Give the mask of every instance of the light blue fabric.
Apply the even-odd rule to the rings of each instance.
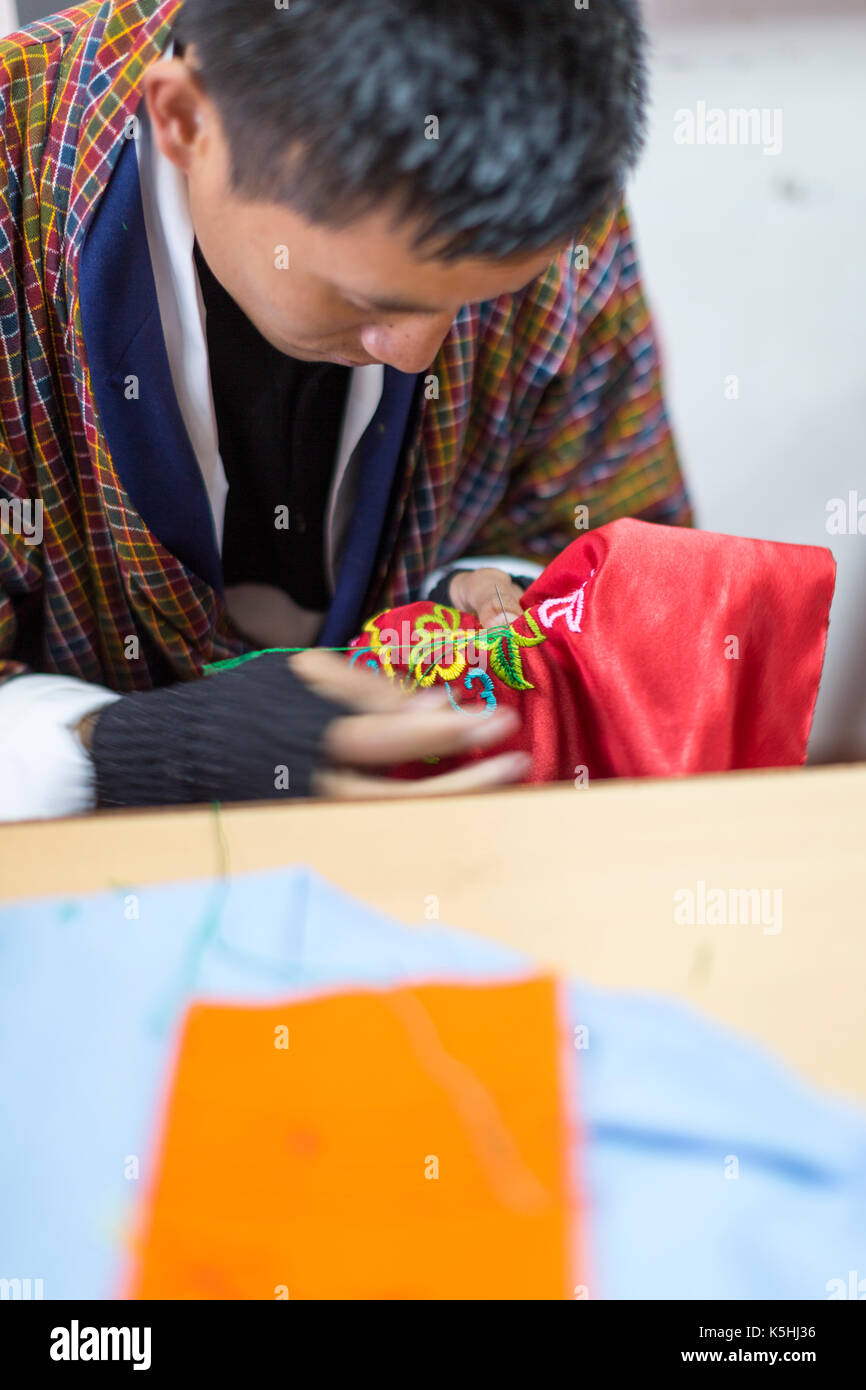
[[[151,1144],[179,1023],[192,997],[241,1002],[431,977],[487,978],[527,973],[519,957],[469,936],[428,926],[405,929],[386,920],[302,870],[142,889],[131,885],[87,899],[47,901],[0,909],[0,1278],[42,1278],[46,1298],[107,1297],[117,1290],[124,1256],[119,1238],[150,1175]],[[130,1156],[139,1160],[140,1176],[132,1181],[123,1175]]]
[[[757,1045],[708,1021],[692,1009],[658,996],[606,992],[575,984],[569,988],[571,1017],[589,1030],[577,1087],[588,1132],[585,1159],[595,1286],[589,1294],[619,1298],[826,1299],[835,1279],[849,1283],[849,1270],[866,1274],[866,1118],[858,1108],[827,1098],[804,1083]]]
[[[180,1020],[191,998],[241,1002],[420,980],[498,980],[525,976],[531,963],[482,938],[432,925],[402,927],[343,895],[303,869],[216,881],[118,891],[75,901],[51,900],[0,910],[0,1278],[42,1278],[46,1298],[106,1297],[119,1291],[123,1265],[121,1235],[150,1176],[152,1149]],[[826,1297],[827,1282],[866,1269],[866,1122],[858,1111],[814,1093],[756,1048],[668,1000],[615,994],[577,984],[566,989],[571,1027],[586,1027],[588,1047],[573,1051],[575,1108],[588,1132],[584,1158],[592,1297]],[[141,1165],[137,1180],[123,1176],[133,1157]]]

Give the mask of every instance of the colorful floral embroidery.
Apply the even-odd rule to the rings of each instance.
[[[486,647],[490,654],[491,665],[496,675],[511,689],[524,690],[535,688],[524,677],[520,653],[520,648],[535,646],[546,639],[531,613],[527,611],[523,615],[534,636],[528,637],[516,632],[512,626],[490,629],[484,634]]]
[[[514,690],[528,690],[534,688],[524,675],[520,649],[535,646],[546,640],[532,614],[528,611],[523,614],[531,635],[524,635],[508,624],[488,629],[467,629],[460,627],[460,615],[456,609],[436,603],[432,611],[417,618],[403,641],[395,629],[380,628],[379,623],[385,614],[378,615],[364,625],[364,634],[369,637],[369,645],[358,649],[352,656],[352,663],[372,654],[389,679],[399,678],[397,667],[407,670],[400,682],[408,689],[433,686],[438,680],[447,684],[460,679],[469,670],[464,681],[465,689],[470,690],[474,679],[480,679],[483,686],[482,698],[488,709],[495,706],[495,692],[484,670],[488,662],[493,672],[503,684]]]

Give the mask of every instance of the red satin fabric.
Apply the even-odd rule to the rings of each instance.
[[[521,730],[501,748],[527,750],[533,758],[528,783],[581,778],[671,776],[745,768],[796,765],[803,762],[821,673],[836,566],[827,549],[740,538],[624,519],[581,535],[553,562],[523,596],[524,615],[509,628],[486,636],[490,649],[474,649],[469,637],[478,619],[425,602],[392,609],[370,621],[354,644],[350,660],[376,666],[409,687],[446,683],[454,702],[467,717],[484,718],[495,706],[515,706],[522,718]],[[399,775],[420,776],[446,769],[445,759],[436,767],[418,763]],[[409,648],[426,635],[429,645]]]

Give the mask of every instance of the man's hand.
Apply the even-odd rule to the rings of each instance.
[[[508,574],[501,569],[484,567],[456,575],[450,585],[451,604],[458,609],[477,614],[481,628],[502,626],[504,607],[505,621],[511,623],[523,614],[519,599],[523,591],[516,585]]]
[[[380,673],[350,664],[344,657],[319,648],[291,656],[270,652],[198,680],[125,695],[102,709],[79,731],[93,763],[97,806],[101,807],[281,799],[314,795],[341,799],[423,796],[484,789],[520,780],[531,761],[526,754],[492,752],[520,726],[515,710],[500,710],[484,720],[468,719],[451,708],[445,690],[407,693]],[[465,767],[413,781],[388,777],[388,770],[402,763],[464,755],[475,750],[492,754]]]
[[[444,689],[407,693],[379,673],[350,665],[343,659],[322,649],[311,649],[289,659],[292,671],[313,691],[352,710],[329,725],[322,746],[326,761],[313,773],[313,794],[339,799],[380,798],[439,795],[487,789],[519,780],[529,767],[529,756],[520,752],[493,755],[463,768],[413,781],[391,779],[382,774],[387,767],[431,757],[440,758],[469,753],[475,749],[493,749],[516,732],[520,721],[514,709],[502,709],[483,721],[468,719],[452,710]]]

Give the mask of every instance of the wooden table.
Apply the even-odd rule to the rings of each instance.
[[[441,922],[470,929],[520,948],[540,962],[607,986],[668,992],[761,1040],[823,1086],[866,1100],[866,765],[669,780],[613,783],[574,788],[568,784],[449,799],[344,805],[312,803],[225,808],[219,813],[230,873],[303,862],[360,898],[411,925],[437,910]],[[214,808],[106,813],[75,820],[0,827],[0,902],[44,894],[85,892],[108,886],[207,876],[221,867],[221,834]],[[781,890],[781,930],[769,922],[690,925],[675,921],[675,894],[700,894],[699,884],[730,897],[739,890]]]

